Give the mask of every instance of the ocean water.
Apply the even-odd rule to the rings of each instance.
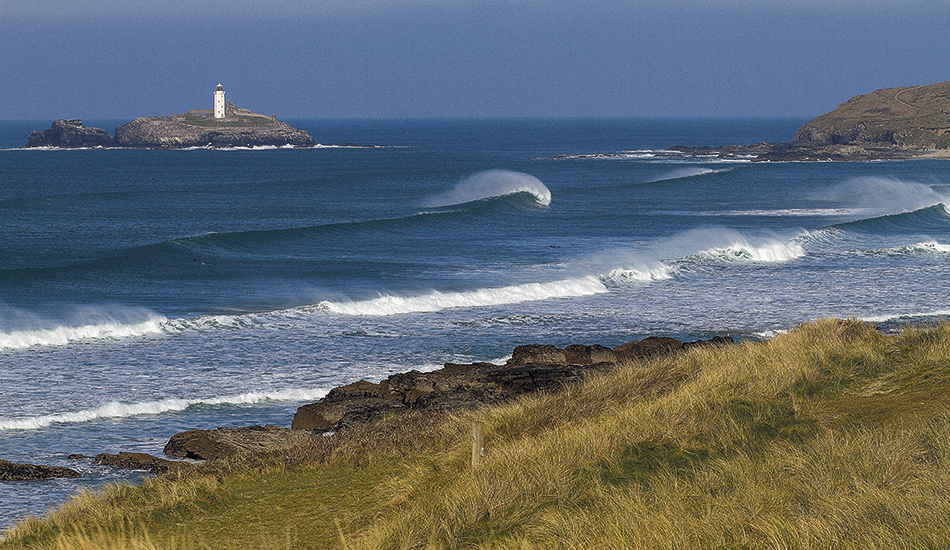
[[[169,436],[186,429],[269,424],[289,426],[295,409],[341,384],[413,369],[436,369],[446,362],[503,361],[515,345],[531,343],[615,345],[652,335],[692,339],[723,335],[758,340],[822,316],[859,317],[892,329],[903,323],[929,323],[950,314],[950,162],[934,160],[856,163],[755,163],[665,154],[662,148],[788,140],[804,119],[516,119],[508,120],[299,120],[321,146],[309,149],[143,151],[115,149],[23,150],[29,131],[47,128],[50,121],[0,122],[0,459],[68,466],[83,472],[81,479],[0,483],[0,527],[63,502],[76,491],[113,482],[135,482],[142,475],[66,458],[71,453],[138,451],[159,455]],[[111,130],[124,121],[84,121]]]

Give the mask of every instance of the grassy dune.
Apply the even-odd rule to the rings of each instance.
[[[204,466],[192,473],[80,496],[45,519],[28,519],[9,531],[1,548],[97,549],[310,548],[707,548],[711,549],[946,548],[950,540],[950,324],[886,336],[857,321],[829,320],[808,324],[768,342],[692,350],[674,357],[626,365],[558,393],[537,394],[509,405],[448,418],[416,415],[334,436],[293,454]],[[485,456],[477,470],[470,467],[472,421],[486,422]]]

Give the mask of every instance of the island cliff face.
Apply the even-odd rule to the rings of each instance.
[[[306,131],[298,129],[271,116],[260,115],[227,103],[225,119],[215,119],[210,116],[210,111],[196,111],[168,116],[140,117],[117,128],[114,138],[103,129],[84,127],[80,120],[58,120],[52,123],[52,127],[42,132],[33,132],[28,139],[28,147],[49,147],[68,148],[91,147],[119,147],[161,149],[175,149],[195,147],[208,147],[217,148],[275,146],[309,147],[316,143]]]
[[[224,120],[209,118],[203,112],[197,111],[170,116],[140,117],[115,129],[115,140],[117,145],[123,147],[152,148],[180,148],[209,146],[216,148],[266,146],[288,146],[305,147],[314,145],[314,140],[306,131],[298,129],[273,117],[257,114],[228,103]]]
[[[73,119],[62,119],[53,122],[51,128],[42,132],[36,131],[32,132],[28,139],[28,147],[46,147],[69,148],[92,147],[109,147],[114,145],[114,138],[103,129],[83,126],[81,120]]]

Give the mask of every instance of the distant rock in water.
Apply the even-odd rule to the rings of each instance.
[[[6,460],[0,460],[0,481],[36,480],[54,478],[71,478],[80,477],[80,473],[69,468],[18,463],[14,463]]]
[[[211,118],[206,111],[191,111],[187,113],[167,116],[140,117],[117,128],[115,139],[117,145],[123,147],[166,149],[197,147],[227,148],[236,147],[282,146],[309,147],[316,143],[306,131],[295,128],[289,124],[278,120],[273,116],[260,115],[228,103],[225,119]]]
[[[28,147],[47,147],[70,148],[99,147],[109,147],[115,144],[114,139],[105,129],[83,126],[81,120],[75,119],[61,119],[53,122],[50,129],[41,132],[37,131],[32,132],[28,139]]]

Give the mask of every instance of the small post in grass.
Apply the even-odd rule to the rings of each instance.
[[[472,467],[477,469],[484,451],[483,444],[484,446],[484,437],[485,423],[481,421],[475,421],[473,424],[473,435],[472,458]]]

